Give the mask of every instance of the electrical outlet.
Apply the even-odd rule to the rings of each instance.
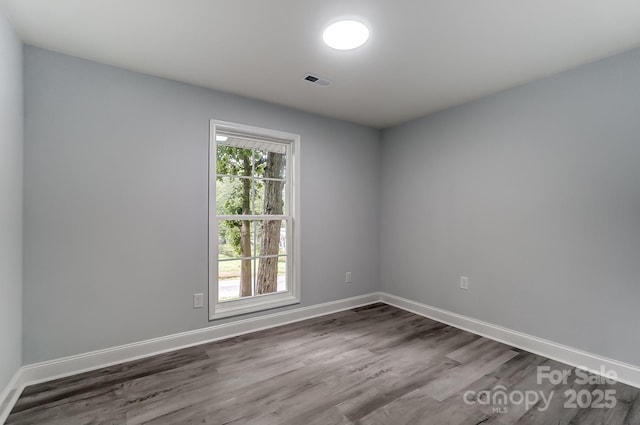
[[[345,283],[352,283],[352,272],[346,272],[345,277]]]
[[[460,279],[460,288],[464,290],[468,290],[469,288],[469,278],[465,276],[461,276]]]
[[[203,293],[197,293],[193,295],[193,308],[203,308],[204,304],[204,297]]]

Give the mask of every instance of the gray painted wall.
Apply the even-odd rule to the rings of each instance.
[[[637,331],[640,284],[640,50],[636,50],[395,127],[382,133],[381,285],[384,291],[623,361],[640,365],[640,337]],[[459,290],[459,275],[470,277],[470,291]]]
[[[378,170],[380,147],[378,131],[289,109],[132,72],[31,47],[25,47],[26,120],[25,163],[25,303],[24,362],[30,363],[209,326],[206,309],[192,309],[192,293],[207,292],[207,167],[209,120],[213,118],[301,134],[301,290],[303,307],[378,290]],[[353,284],[344,284],[344,271],[353,271]]]
[[[26,111],[24,362],[30,363],[208,326],[206,309],[192,310],[192,293],[207,291],[207,147],[209,118],[214,118],[298,133],[302,135],[302,305],[310,305],[382,289],[398,295],[627,362],[640,364],[640,340],[634,327],[638,320],[634,310],[640,297],[640,166],[640,120],[640,49],[413,121],[384,132],[381,151],[378,131],[301,112],[27,47],[25,51]],[[459,290],[459,275],[470,276],[470,291]],[[345,271],[352,270],[355,283],[346,286],[343,281]]]
[[[22,348],[22,271],[23,173],[23,95],[22,72],[22,45],[0,11],[0,201],[0,393],[4,388],[21,364]]]

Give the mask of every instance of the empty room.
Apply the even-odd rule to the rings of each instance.
[[[253,425],[640,425],[640,3],[636,0],[447,1],[141,0],[0,0],[0,425],[248,424]]]

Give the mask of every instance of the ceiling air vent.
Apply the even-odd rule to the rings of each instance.
[[[304,80],[321,87],[326,87],[330,85],[331,83],[330,81],[321,77],[309,74],[304,77]]]

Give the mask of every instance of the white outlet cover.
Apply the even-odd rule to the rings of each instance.
[[[193,295],[193,307],[196,308],[202,308],[204,305],[204,297],[203,293],[197,293]]]
[[[460,279],[460,288],[464,290],[468,290],[469,288],[469,278],[465,276],[461,276]]]

